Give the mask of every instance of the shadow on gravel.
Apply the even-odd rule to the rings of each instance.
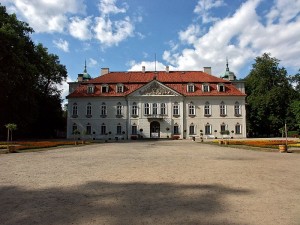
[[[98,182],[98,181],[79,186],[75,186],[68,188],[54,188],[38,190],[30,190],[15,186],[3,187],[0,188],[0,218],[1,224],[9,225],[18,224],[27,225],[41,224],[45,225],[56,224],[62,224],[66,225],[73,224],[164,224],[235,224],[234,218],[228,218],[225,222],[226,214],[230,209],[224,200],[229,195],[242,195],[251,194],[250,190],[241,190],[234,189],[220,185],[182,185],[167,183],[120,183]]]

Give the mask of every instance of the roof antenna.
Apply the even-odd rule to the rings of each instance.
[[[226,57],[226,71],[229,71],[228,61],[228,57]]]
[[[86,64],[86,58],[85,61],[85,68],[84,66],[85,70],[84,68],[84,73],[87,73]]]

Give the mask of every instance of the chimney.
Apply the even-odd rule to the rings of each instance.
[[[204,73],[210,74],[211,76],[211,67],[204,67]]]
[[[104,75],[109,73],[109,68],[101,68],[101,75]]]
[[[145,73],[145,66],[142,66],[142,72]]]
[[[166,66],[166,73],[169,73],[169,66]]]

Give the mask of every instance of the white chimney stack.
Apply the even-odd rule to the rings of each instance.
[[[109,68],[101,68],[101,75],[104,75],[109,73]]]
[[[166,72],[169,73],[169,66],[166,66]]]
[[[142,66],[142,72],[145,73],[145,66]]]
[[[210,74],[211,76],[211,67],[204,67],[204,73]]]

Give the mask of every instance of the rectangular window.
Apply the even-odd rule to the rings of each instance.
[[[211,135],[212,134],[211,125],[207,124],[206,126],[205,124],[205,135]]]
[[[137,114],[138,116],[138,112],[137,105],[133,105],[132,108],[132,115],[136,116]]]
[[[117,105],[117,115],[122,115],[122,105]]]
[[[225,89],[224,85],[219,85],[219,92],[224,92],[225,90]]]
[[[188,87],[188,92],[194,92],[194,85],[193,84],[189,84]]]
[[[106,86],[102,86],[102,93],[107,93],[108,91],[108,86],[104,85]]]
[[[235,104],[234,110],[235,114],[235,116],[240,116],[241,114],[241,106],[239,104]]]
[[[78,112],[77,107],[77,105],[73,105],[72,112],[72,113],[73,116],[77,116]]]
[[[92,112],[92,107],[93,106],[89,105],[88,104],[86,114],[87,116],[91,116]]]
[[[105,135],[106,133],[106,126],[105,125],[101,125],[101,135]]]
[[[160,114],[162,115],[166,115],[166,104],[165,103],[161,103]]]
[[[101,114],[102,116],[106,116],[107,114],[107,110],[106,105],[102,105],[101,108]]]
[[[122,128],[121,125],[117,125],[117,133],[119,136],[122,132]]]
[[[189,133],[190,135],[194,135],[195,133],[195,126],[194,125],[190,125],[189,129]]]
[[[75,132],[76,130],[77,132],[78,128],[76,124],[75,123],[72,127],[72,134],[76,133]]]
[[[211,114],[210,105],[206,104],[204,108],[204,115],[206,116],[210,116]]]
[[[203,92],[209,92],[210,90],[209,85],[203,85]]]
[[[138,126],[134,125],[132,127],[132,134],[135,135],[137,134],[137,127]]]
[[[91,133],[91,125],[87,125],[86,128],[86,135],[90,135]]]
[[[195,115],[195,105],[191,104],[189,106],[189,115]]]
[[[123,86],[122,85],[118,85],[117,88],[117,93],[122,93],[123,91]]]
[[[150,107],[149,103],[145,103],[144,108],[144,113],[145,115],[149,115],[150,113]]]
[[[220,114],[221,116],[225,116],[226,114],[226,106],[223,104],[221,104],[220,107]]]
[[[153,103],[152,108],[152,113],[153,115],[157,115],[158,113],[157,103]]]
[[[235,133],[238,134],[242,134],[241,125],[239,124],[238,123],[235,127]]]
[[[179,134],[179,126],[178,125],[174,125],[173,130],[173,134]]]
[[[90,93],[94,93],[94,87],[92,86],[88,86],[88,88],[87,92]]]
[[[173,115],[178,116],[179,114],[179,105],[178,104],[174,104],[173,107]]]

